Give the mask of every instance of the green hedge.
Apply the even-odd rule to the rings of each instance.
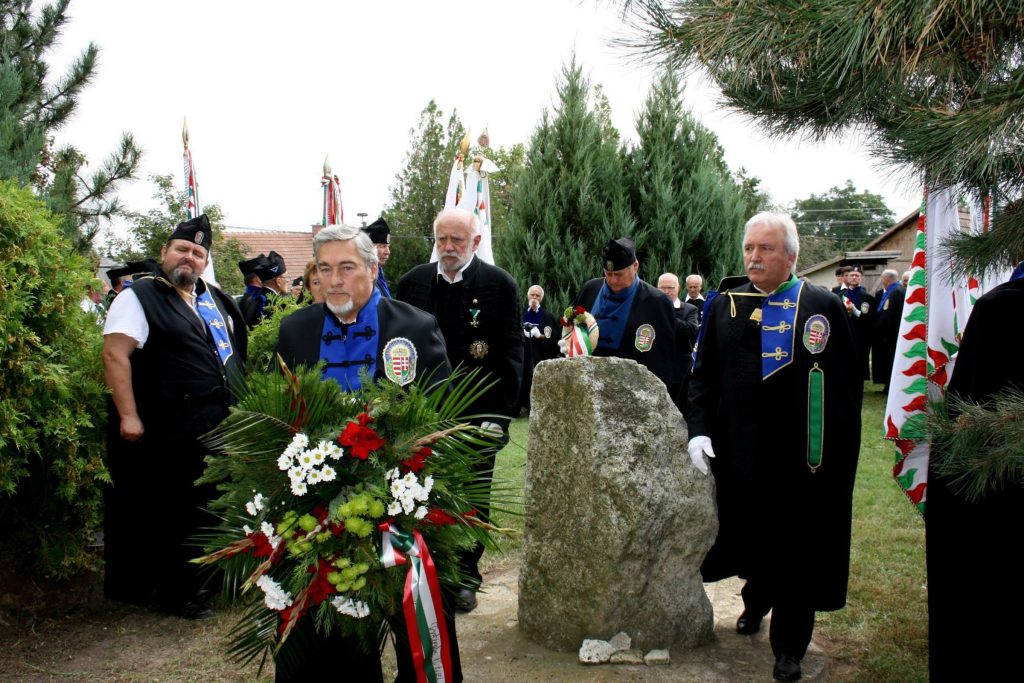
[[[17,563],[17,569],[48,578],[66,577],[98,562],[87,548],[102,519],[102,487],[110,481],[103,462],[106,406],[101,361],[102,331],[95,318],[80,308],[86,284],[93,276],[89,262],[75,253],[58,230],[57,222],[30,190],[10,181],[0,181],[0,558]]]

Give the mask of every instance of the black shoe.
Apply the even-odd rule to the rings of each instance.
[[[211,618],[214,614],[214,610],[204,605],[193,602],[188,602],[173,611],[175,615],[187,620],[201,620]]]
[[[764,615],[760,615],[744,610],[739,617],[736,624],[736,633],[743,635],[752,635],[759,632]]]
[[[782,681],[795,681],[801,679],[801,674],[800,659],[786,655],[781,655],[777,657],[773,670],[773,676],[775,680]]]
[[[478,604],[476,595],[474,591],[465,588],[459,590],[453,601],[456,612],[468,613],[474,610]]]

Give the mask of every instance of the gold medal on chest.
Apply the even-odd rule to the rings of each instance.
[[[470,355],[476,359],[482,359],[489,353],[489,347],[486,341],[478,340],[471,342],[469,347]]]

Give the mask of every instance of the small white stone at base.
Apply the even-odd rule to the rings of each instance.
[[[619,632],[608,641],[615,651],[629,650],[631,646],[631,638],[626,632]]]
[[[614,650],[611,644],[604,640],[586,639],[582,642],[578,655],[580,663],[585,664],[600,664],[608,662]]]
[[[651,649],[644,657],[644,662],[648,665],[666,665],[670,663],[669,651],[666,649]]]
[[[615,652],[611,655],[609,663],[614,664],[635,664],[640,665],[645,664],[645,659],[642,651],[637,649],[628,649]]]

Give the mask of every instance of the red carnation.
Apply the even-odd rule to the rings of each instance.
[[[335,590],[334,586],[327,580],[327,575],[335,569],[322,558],[318,558],[318,563],[307,568],[308,573],[315,574],[309,585],[309,599],[313,606],[318,605],[331,595]]]
[[[456,524],[458,520],[447,512],[439,508],[430,508],[425,516],[423,520],[425,524],[430,524],[439,526]]]
[[[358,417],[358,422],[349,422],[339,436],[338,441],[340,445],[349,448],[349,454],[354,458],[366,460],[370,452],[378,450],[383,447],[387,441],[367,425],[374,420],[366,413],[361,413]]]
[[[425,461],[432,453],[432,449],[428,447],[422,447],[408,459],[404,460],[399,463],[404,469],[403,473],[410,471],[417,475],[425,466]]]
[[[576,316],[582,315],[586,313],[586,309],[584,307],[580,306],[576,306],[574,310]]]

